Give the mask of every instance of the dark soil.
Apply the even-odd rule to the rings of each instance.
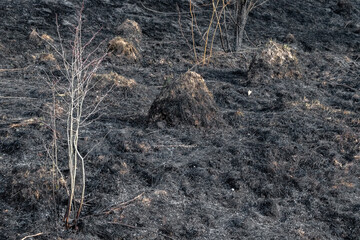
[[[62,219],[67,205],[66,185],[59,185],[54,189],[50,160],[45,149],[53,139],[48,118],[53,95],[46,82],[47,76],[61,77],[60,59],[48,62],[39,58],[52,51],[45,43],[28,39],[32,30],[51,36],[57,43],[55,18],[57,14],[63,39],[71,39],[71,27],[79,8],[78,1],[58,0],[1,0],[0,6],[0,239],[19,239],[36,234],[32,239],[262,239],[360,239],[360,2],[356,0],[272,0],[250,13],[244,50],[238,54],[224,53],[221,49],[220,39],[215,38],[214,55],[209,64],[194,66],[191,33],[188,0],[123,0],[86,0],[84,12],[84,39],[101,29],[93,45],[116,38],[120,25],[127,19],[136,21],[142,29],[142,40],[138,47],[141,58],[133,62],[110,55],[103,61],[99,74],[115,73],[137,82],[130,87],[116,86],[100,107],[100,112],[87,121],[92,123],[82,129],[79,145],[81,153],[88,153],[86,160],[87,179],[85,205],[77,229],[65,229]],[[222,124],[215,127],[203,127],[179,123],[174,125],[148,123],[148,111],[164,85],[177,79],[190,69],[201,75],[213,96]],[[283,58],[287,65],[270,64],[264,56],[271,38],[284,51],[289,50],[296,58]],[[206,29],[212,14],[206,1],[194,1],[198,26],[203,34]],[[66,135],[59,124],[59,168],[67,179],[69,172],[66,160]],[[200,53],[204,45],[202,36],[196,29],[195,40]],[[93,89],[87,102],[93,101],[102,90]]]

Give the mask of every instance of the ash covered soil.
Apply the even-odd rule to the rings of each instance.
[[[0,239],[20,239],[38,233],[33,239],[315,239],[360,239],[360,1],[312,0],[296,1],[282,0],[270,1],[251,12],[247,26],[244,50],[236,54],[222,52],[219,37],[215,38],[212,58],[208,64],[194,66],[193,51],[188,47],[192,45],[188,0],[151,0],[143,1],[87,0],[83,11],[85,39],[101,28],[94,45],[104,40],[108,42],[119,34],[118,28],[127,19],[137,21],[142,31],[142,37],[135,60],[113,55],[106,56],[98,72],[129,80],[128,84],[115,86],[100,106],[100,110],[81,131],[79,146],[81,153],[88,153],[86,160],[86,190],[85,203],[78,229],[65,229],[62,220],[67,204],[66,184],[54,184],[51,163],[46,150],[53,136],[48,124],[53,94],[46,83],[47,76],[59,77],[58,59],[51,59],[51,49],[45,44],[29,37],[34,28],[39,34],[47,34],[57,42],[55,15],[58,15],[60,31],[64,39],[72,39],[70,29],[79,6],[75,1],[57,0],[26,0],[22,1],[2,0],[0,6]],[[212,120],[203,125],[197,120],[182,121],[171,110],[163,121],[150,121],[149,112],[159,93],[166,94],[161,88],[181,78],[189,69],[201,75],[207,87],[202,93],[211,96],[205,102],[210,102]],[[207,1],[193,1],[199,32],[196,28],[194,38],[200,56],[204,44],[203,35],[211,17],[211,10]],[[59,124],[59,167],[68,183],[66,135]],[[93,88],[89,95],[89,103],[95,99],[101,90]],[[182,98],[177,98],[176,106],[197,103],[182,102]]]

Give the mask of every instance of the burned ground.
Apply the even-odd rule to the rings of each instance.
[[[246,29],[245,50],[238,54],[223,53],[218,38],[214,47],[214,56],[209,64],[194,66],[193,55],[187,43],[191,41],[189,5],[187,0],[135,1],[87,0],[84,12],[85,37],[102,28],[94,45],[103,40],[109,41],[118,36],[121,24],[128,19],[136,21],[142,29],[142,41],[138,48],[141,58],[131,62],[115,56],[105,57],[98,75],[115,82],[115,86],[101,106],[101,111],[81,133],[80,150],[85,153],[91,150],[86,160],[87,182],[85,205],[78,231],[65,229],[61,220],[67,204],[66,189],[60,184],[53,193],[51,163],[44,148],[52,138],[48,123],[52,94],[45,80],[47,72],[59,76],[58,62],[49,57],[51,51],[43,42],[29,38],[34,28],[40,35],[46,34],[56,40],[55,14],[58,14],[63,39],[71,38],[70,23],[74,23],[77,1],[56,0],[26,0],[19,4],[9,0],[2,0],[0,6],[0,239],[21,239],[26,236],[41,233],[37,239],[360,239],[360,37],[360,3],[356,1],[317,0],[313,1],[270,1],[252,12]],[[181,124],[174,126],[148,123],[149,109],[165,84],[178,78],[190,69],[201,75],[212,95],[223,123],[219,126],[211,128]],[[206,29],[211,13],[205,1],[196,1],[197,22],[201,32]],[[66,161],[66,142],[62,139],[59,143],[59,166],[66,178],[68,173]],[[89,96],[90,102],[110,86],[105,83],[94,89]],[[201,34],[195,32],[195,40],[199,50],[204,45]],[[270,56],[276,56],[273,62],[269,62]]]

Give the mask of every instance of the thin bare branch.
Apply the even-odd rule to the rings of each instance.
[[[44,234],[45,233],[41,232],[36,234],[26,236],[21,239],[22,240],[26,240],[26,239],[35,237],[40,236]]]

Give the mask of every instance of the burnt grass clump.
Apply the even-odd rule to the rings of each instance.
[[[42,40],[34,36],[34,30],[57,46],[55,16],[58,15],[59,29],[66,42],[72,37],[71,27],[81,1],[67,1],[31,0],[18,4],[11,0],[1,0],[0,5],[0,169],[0,239],[39,239],[275,239],[358,240],[360,232],[360,2],[348,0],[289,1],[283,0],[269,1],[249,14],[244,50],[238,53],[223,53],[219,36],[214,38],[213,56],[207,65],[195,65],[192,48],[191,17],[187,0],[108,1],[86,0],[83,15],[83,39],[88,39],[101,28],[98,37],[88,45],[95,48],[102,42],[104,52],[108,51],[107,43],[114,39],[121,40],[107,55],[94,79],[96,83],[89,93],[86,104],[99,104],[98,109],[80,132],[79,151],[86,155],[86,191],[85,202],[77,229],[65,229],[62,220],[67,204],[68,169],[65,124],[60,121],[57,129],[59,168],[65,179],[54,180],[52,162],[48,155],[53,134],[50,124],[53,95],[47,80],[56,77],[58,86],[66,86],[66,80],[62,77],[61,60]],[[207,30],[212,11],[206,1],[197,1],[194,8],[198,27],[193,35],[196,47],[200,53],[204,45],[202,33]],[[57,100],[56,117],[66,119],[66,110],[61,101],[64,92],[56,92]],[[108,95],[101,103],[97,102],[104,94]]]
[[[215,127],[221,124],[222,119],[212,95],[209,91],[203,78],[197,73],[190,71],[182,75],[181,75],[179,79],[166,83],[160,93],[156,98],[150,108],[149,113],[149,122],[159,122],[163,121],[169,125],[173,126],[185,124],[188,125],[206,127]]]

